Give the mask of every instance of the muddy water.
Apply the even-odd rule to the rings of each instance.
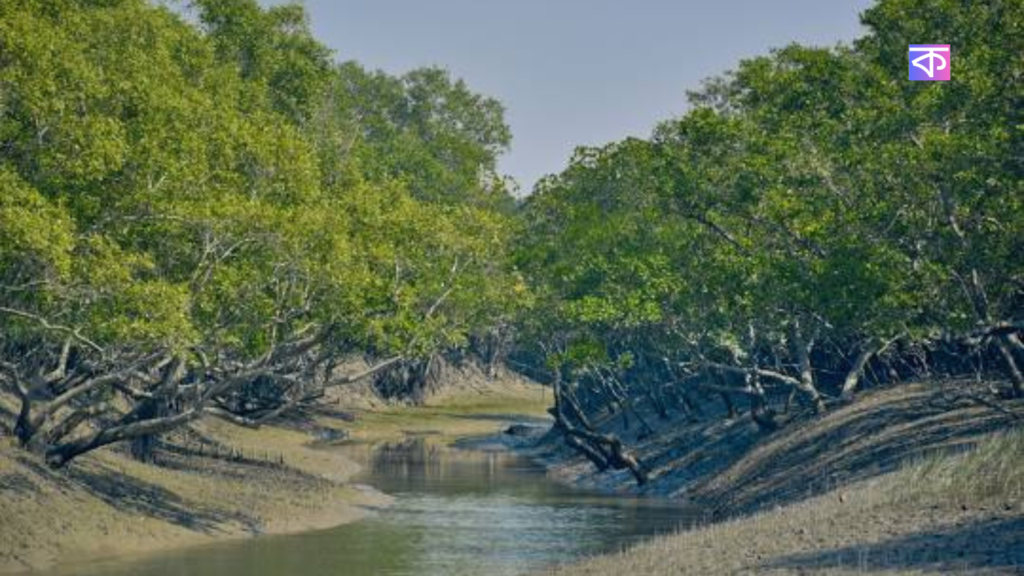
[[[666,501],[634,498],[609,498],[559,485],[546,478],[543,470],[526,459],[506,453],[476,452],[444,448],[420,438],[394,444],[340,448],[367,466],[358,481],[397,497],[393,506],[359,522],[332,529],[289,536],[269,537],[185,550],[128,561],[103,562],[75,568],[74,574],[117,576],[248,576],[281,575],[324,576],[400,575],[477,576],[522,574],[587,555],[617,550],[649,536],[686,526],[696,520],[692,511]]]

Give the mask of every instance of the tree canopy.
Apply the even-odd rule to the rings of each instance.
[[[691,111],[659,125],[651,137],[578,150],[565,171],[542,182],[523,208],[527,232],[516,259],[536,291],[541,312],[530,325],[540,355],[576,385],[587,387],[598,403],[613,402],[617,394],[604,380],[619,378],[654,405],[664,404],[657,389],[718,391],[751,399],[754,418],[768,427],[775,425],[764,409],[766,389],[794,389],[816,410],[825,410],[825,398],[851,395],[878,354],[898,346],[903,368],[889,365],[884,377],[916,369],[905,358],[918,354],[937,369],[958,372],[975,360],[999,367],[1012,384],[1012,395],[1024,395],[1024,348],[1018,338],[1024,294],[1024,197],[1022,143],[1021,35],[1022,3],[880,2],[862,15],[869,32],[852,46],[821,48],[791,45],[749,60],[690,94]],[[906,47],[925,35],[953,44],[955,69],[953,82],[907,82]]]
[[[502,105],[435,67],[395,76],[339,60],[310,33],[306,14],[298,4],[263,8],[254,0],[195,0],[187,16],[143,0],[16,0],[0,4],[0,382],[20,403],[14,433],[56,466],[99,446],[125,440],[144,448],[153,437],[207,414],[257,424],[334,386],[374,374],[383,387],[420,398],[438,355],[467,350],[494,366],[511,353],[520,366],[549,374],[557,389],[555,413],[578,446],[590,443],[611,462],[643,472],[616,441],[597,439],[584,423],[586,409],[649,403],[660,415],[700,394],[750,399],[750,415],[765,429],[781,425],[768,397],[782,391],[818,412],[870,383],[938,370],[961,372],[996,366],[1010,383],[1008,393],[1024,396],[1024,347],[1020,340],[1024,302],[1024,111],[1023,3],[883,0],[862,15],[868,32],[853,44],[826,48],[790,45],[745,61],[691,93],[688,113],[658,125],[651,136],[578,149],[563,172],[547,177],[520,203],[497,161],[512,143]],[[907,82],[906,46],[926,36],[953,44],[955,68],[951,82]],[[337,368],[354,357],[369,361],[369,370],[352,375]]]
[[[310,35],[302,8],[294,5],[264,9],[251,0],[195,2],[198,24],[142,0],[9,2],[0,7],[0,224],[0,304],[3,380],[23,398],[16,432],[26,445],[39,444],[56,465],[98,445],[163,431],[206,412],[236,406],[239,392],[254,381],[278,388],[281,403],[302,398],[313,387],[333,384],[336,363],[354,355],[389,360],[380,367],[416,362],[488,332],[491,320],[513,307],[516,282],[504,257],[512,228],[503,181],[495,175],[496,157],[510,142],[500,106],[436,69],[416,70],[399,79],[334,62],[334,55]]]

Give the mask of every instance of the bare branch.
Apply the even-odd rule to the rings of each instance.
[[[351,383],[372,375],[385,369],[403,360],[404,356],[395,356],[382,361],[358,373],[344,376],[340,378],[331,380],[323,386],[330,387]]]
[[[104,349],[100,346],[80,333],[78,329],[74,329],[70,327],[49,322],[46,318],[36,314],[21,310],[0,306],[0,312],[34,321],[41,325],[45,329],[64,333],[68,335],[97,352],[103,355]]]

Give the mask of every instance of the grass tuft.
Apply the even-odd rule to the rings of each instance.
[[[1017,502],[1024,500],[1024,427],[998,434],[979,442],[975,448],[967,452],[955,455],[941,454],[930,456],[908,467],[894,483],[900,487],[901,496],[907,498],[941,498],[960,504],[977,504],[995,500]]]

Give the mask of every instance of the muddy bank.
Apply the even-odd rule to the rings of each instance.
[[[1006,401],[995,407],[965,399],[963,382],[933,382],[902,385],[865,394],[852,403],[836,407],[823,416],[797,415],[784,427],[772,433],[761,432],[746,413],[730,419],[712,417],[697,422],[673,413],[668,420],[645,414],[654,433],[643,434],[639,427],[624,428],[620,419],[606,414],[593,417],[601,432],[614,434],[623,440],[649,471],[650,482],[641,488],[627,470],[597,471],[591,463],[567,446],[558,434],[548,434],[526,450],[548,466],[553,477],[578,486],[615,493],[644,494],[691,500],[714,511],[718,518],[742,515],[789,504],[891,472],[910,462],[931,454],[966,450],[986,436],[1024,423],[1024,401]]]
[[[485,452],[497,452],[514,451],[522,455],[531,456],[538,460],[537,456],[544,450],[539,444],[549,432],[551,425],[550,418],[537,417],[533,418],[519,418],[495,434],[460,438],[452,444],[453,448]]]
[[[761,574],[786,575],[811,574],[1020,574],[1024,564],[1024,431],[985,438],[976,450],[962,455],[933,457],[904,469],[792,504],[662,537],[625,551],[550,570],[559,576],[608,576],[624,574],[675,575]]]
[[[623,437],[651,471],[651,483],[639,488],[627,470],[601,472],[565,445],[559,434],[534,435],[529,443],[510,435],[489,441],[531,456],[548,466],[549,475],[568,484],[612,493],[657,495],[687,500],[706,511],[707,525],[656,540],[625,551],[553,570],[558,575],[669,574],[780,574],[892,572],[899,573],[940,572],[1010,574],[1024,568],[1024,431],[1024,402],[1006,402],[997,407],[964,399],[962,382],[930,382],[874,391],[819,418],[800,418],[770,435],[759,431],[747,415],[725,421],[693,422],[682,418],[659,421],[653,414],[647,418],[656,431],[641,439],[614,418],[597,416],[601,431]]]
[[[888,494],[896,488],[891,482],[860,485],[841,495],[823,495],[790,506],[657,539],[618,554],[600,557],[550,572],[563,576],[596,576],[628,574],[662,575],[771,574],[859,574],[881,572],[888,574],[1019,574],[1024,562],[1024,511],[1018,503],[980,503],[973,510],[937,497],[900,503]]]
[[[253,430],[213,418],[204,419],[185,432],[166,435],[152,463],[132,460],[123,446],[114,446],[85,455],[63,470],[50,470],[37,457],[14,446],[11,438],[0,438],[0,574],[71,564],[80,560],[146,553],[225,540],[326,528],[360,519],[373,509],[388,505],[391,499],[371,488],[348,482],[360,467],[335,451],[321,449],[324,442],[352,438],[364,440],[395,438],[430,430],[448,437],[495,432],[505,419],[543,414],[543,390],[524,381],[515,379],[505,381],[460,383],[459,389],[431,399],[426,407],[374,404],[352,410],[337,399],[275,425]]]
[[[102,450],[79,459],[66,469],[55,471],[40,464],[38,458],[8,444],[0,449],[0,572],[16,572],[102,557],[135,554],[238,538],[287,533],[332,527],[364,517],[368,508],[388,505],[389,497],[345,482],[359,468],[351,461],[310,448],[308,435],[286,429],[266,427],[256,432],[219,422],[206,422],[196,428],[213,447],[205,455],[181,454],[185,442],[158,450],[152,463],[137,462],[120,449]]]

